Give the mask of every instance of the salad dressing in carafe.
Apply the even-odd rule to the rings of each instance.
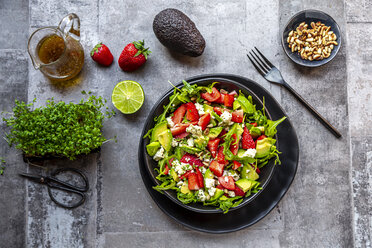
[[[55,81],[62,81],[74,78],[81,70],[84,64],[84,51],[79,41],[80,33],[80,19],[74,14],[68,14],[59,24],[58,28],[50,27],[41,28],[35,31],[30,37],[28,47],[28,51],[31,57],[35,69],[40,69],[43,74]]]

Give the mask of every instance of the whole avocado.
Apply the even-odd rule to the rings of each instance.
[[[193,57],[200,56],[203,52],[205,48],[205,41],[203,37],[199,31],[196,27],[194,22],[187,16],[182,12],[176,9],[169,8],[162,11],[155,16],[153,23],[153,29],[156,36],[163,45],[172,50],[179,53]]]

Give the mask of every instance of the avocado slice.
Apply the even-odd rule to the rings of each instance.
[[[194,140],[194,143],[197,148],[201,149],[205,149],[206,145],[207,146],[209,139],[209,137],[204,136],[200,136],[199,138]]]
[[[161,133],[167,130],[168,129],[167,127],[167,123],[165,122],[160,122],[162,123],[157,124],[154,128],[152,132],[151,138],[151,142],[158,141],[159,139],[158,137],[160,133]]]
[[[167,130],[159,134],[159,136],[158,136],[160,144],[163,146],[166,151],[170,151],[172,147],[171,145],[173,137],[171,132],[168,128]]]
[[[150,156],[154,156],[160,147],[161,146],[159,142],[155,141],[156,142],[152,142],[146,146],[147,151]]]
[[[215,193],[210,199],[211,200],[207,200],[210,202],[214,201],[218,199],[223,196],[224,192],[223,190],[216,188],[216,192]]]
[[[241,170],[241,177],[242,179],[246,179],[253,180],[254,181],[258,179],[259,177],[258,173],[249,165],[247,164],[243,166]]]
[[[180,149],[188,153],[193,154],[198,153],[202,151],[201,149],[195,147],[191,147],[186,145],[180,145],[180,147],[179,145]]]
[[[182,12],[180,10],[169,8],[162,11],[155,16],[153,23],[153,30],[156,36],[161,43],[168,48],[174,51],[188,56],[195,57],[200,56],[203,52],[205,48],[205,41],[203,37],[192,20]]]
[[[233,110],[239,109],[241,106],[241,105],[236,99],[233,103]]]
[[[265,157],[270,154],[270,151],[273,144],[275,143],[275,139],[267,138],[265,138],[261,140],[257,140],[256,151],[256,158],[261,158]]]
[[[244,130],[239,123],[235,123],[232,128],[236,128],[234,129],[238,132],[236,133],[239,138],[242,134],[243,134]]]
[[[253,184],[252,183],[249,179],[243,178],[241,180],[240,178],[237,182],[236,180],[236,185],[245,192],[246,192],[251,188]]]
[[[205,104],[203,104],[204,112],[207,113],[211,113],[213,111],[213,107],[209,105]]]
[[[204,176],[204,178],[213,179],[214,177],[213,171],[212,173],[209,168],[208,168],[205,173]]]
[[[180,191],[182,192],[180,193],[186,194],[191,193],[191,192],[188,187],[188,183],[186,180],[182,185]]]
[[[261,134],[261,130],[259,128],[252,126],[250,130],[249,129],[250,134],[254,139],[260,136]]]
[[[220,134],[223,129],[223,127],[216,127],[215,128],[211,128],[210,127],[208,136],[210,139],[214,139],[217,138],[219,134]]]
[[[177,174],[173,168],[170,169],[170,174],[174,180],[174,181],[178,182],[180,180]]]

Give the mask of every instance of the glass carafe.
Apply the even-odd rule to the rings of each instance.
[[[28,43],[28,52],[31,58],[34,67],[52,80],[57,81],[62,81],[74,78],[82,69],[84,62],[84,51],[79,41],[80,39],[80,20],[76,14],[71,13],[63,18],[57,27],[45,27],[37,29],[30,37]]]

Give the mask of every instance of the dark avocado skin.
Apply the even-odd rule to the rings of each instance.
[[[182,12],[176,9],[169,8],[162,11],[155,16],[153,23],[153,29],[156,36],[163,45],[173,51],[186,55],[193,57],[200,56],[203,52],[205,48],[205,41],[203,37],[199,31],[196,27],[194,22],[187,16]]]

